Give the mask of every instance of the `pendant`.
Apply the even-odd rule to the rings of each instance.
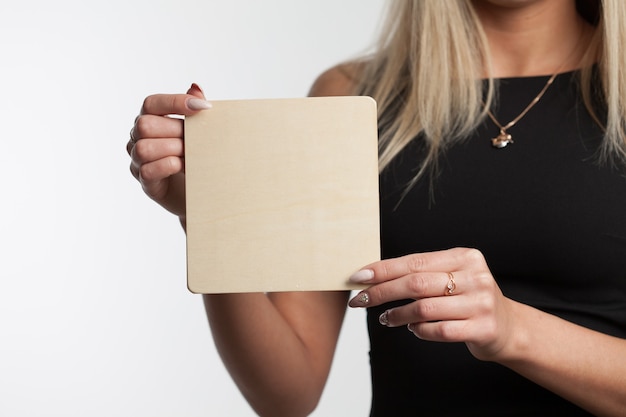
[[[503,131],[501,131],[499,135],[496,137],[491,139],[492,145],[494,147],[500,149],[505,147],[510,143],[514,143],[514,142],[511,135]]]

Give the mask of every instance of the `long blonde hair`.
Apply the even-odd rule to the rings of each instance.
[[[414,182],[426,172],[436,172],[437,158],[451,144],[465,137],[482,122],[496,94],[496,85],[491,78],[485,86],[482,80],[485,68],[490,68],[490,59],[486,38],[470,0],[391,0],[388,5],[387,17],[374,52],[360,63],[362,71],[355,81],[358,93],[375,97],[379,108],[380,142],[379,168],[381,172],[401,150],[418,135],[425,141],[427,151]],[[591,16],[585,16],[597,28],[583,60],[597,62],[601,91],[594,91],[592,87],[593,65],[582,66],[580,79],[583,99],[592,116],[605,130],[605,138],[601,153],[603,160],[613,156],[626,161],[625,127],[626,113],[626,56],[621,49],[626,43],[626,4],[621,0],[594,0],[579,3],[591,10]],[[592,103],[597,101],[600,96],[606,111],[605,118],[598,117]]]

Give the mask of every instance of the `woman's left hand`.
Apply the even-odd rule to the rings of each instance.
[[[495,281],[481,252],[474,249],[456,248],[448,250],[410,255],[381,261],[368,265],[351,277],[352,282],[372,285],[368,289],[361,291],[348,303],[352,307],[370,307],[397,300],[414,299],[411,303],[390,309],[381,314],[379,320],[382,325],[393,327],[407,325],[408,329],[421,339],[444,342],[465,342],[472,354],[478,359],[497,361],[506,357],[512,341],[515,317],[513,312],[516,303],[504,296]]]

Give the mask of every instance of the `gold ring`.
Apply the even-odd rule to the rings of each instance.
[[[445,290],[444,295],[452,295],[454,292],[456,288],[456,282],[455,284],[454,276],[452,272],[448,272],[449,281],[448,282]]]

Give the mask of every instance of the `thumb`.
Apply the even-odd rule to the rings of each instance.
[[[192,98],[188,98],[185,103],[187,108],[193,111],[205,110],[211,108],[211,103],[205,100],[204,94],[201,88],[194,82],[188,90],[186,94],[193,96]]]

